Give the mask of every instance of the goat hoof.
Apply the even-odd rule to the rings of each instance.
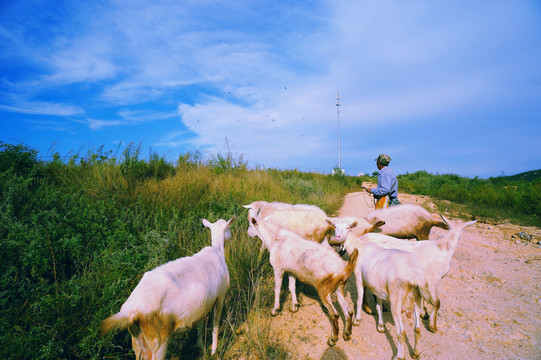
[[[379,326],[378,324],[377,329],[377,331],[380,333],[384,333],[385,329],[385,327],[383,326]]]
[[[292,305],[290,308],[290,312],[295,313],[298,311],[299,307],[299,306],[297,303],[296,305]]]
[[[271,312],[271,316],[277,316],[279,312],[278,311],[273,309]]]
[[[351,340],[351,335],[349,334],[344,334],[343,337],[344,340],[347,341]]]
[[[335,345],[336,341],[331,338],[329,338],[327,342],[328,346],[331,347]]]
[[[353,321],[353,325],[355,326],[359,326],[361,322],[361,320],[359,319],[354,319]]]
[[[437,327],[436,325],[432,326],[429,325],[429,329],[432,333],[436,333],[437,331]]]
[[[411,353],[411,357],[414,359],[420,359],[420,353],[416,352],[415,351],[412,355]]]
[[[393,355],[392,360],[405,360],[405,357],[401,357],[401,358],[394,356]]]

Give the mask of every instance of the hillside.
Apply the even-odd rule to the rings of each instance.
[[[541,169],[537,169],[539,170],[533,170],[509,176],[504,176],[500,177],[504,180],[509,181],[534,181],[540,178],[541,176]]]

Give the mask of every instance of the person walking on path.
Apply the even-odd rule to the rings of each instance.
[[[385,154],[380,154],[375,160],[377,163],[377,167],[380,172],[378,178],[378,183],[376,188],[366,188],[366,191],[374,196],[376,203],[375,208],[378,209],[400,204],[398,197],[398,180],[394,173],[388,166],[391,160],[389,156]]]

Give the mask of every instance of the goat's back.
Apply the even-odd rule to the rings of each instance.
[[[330,246],[303,239],[285,229],[281,229],[279,233],[277,241],[271,252],[270,258],[273,263],[279,262],[284,270],[292,273],[300,280],[309,284],[314,285],[330,275],[335,275],[342,274],[347,264]]]
[[[385,248],[373,243],[367,241],[359,240],[355,246],[359,251],[359,257],[357,266],[360,271],[355,273],[362,276],[364,285],[370,288],[375,295],[388,300],[388,292],[391,287],[395,287],[404,284],[419,285],[424,286],[426,282],[425,274],[423,268],[415,254],[411,252],[399,249]]]
[[[449,230],[449,225],[440,219],[438,215],[431,213],[421,206],[414,204],[402,204],[372,211],[367,216],[367,220],[372,223],[379,220],[385,221],[385,224],[381,226],[381,233],[404,239],[417,237],[422,234],[428,239],[427,234],[432,226],[437,226]],[[420,240],[427,240],[425,239],[417,239]]]
[[[259,216],[264,219],[270,216],[270,221],[296,233],[303,238],[311,240],[321,241],[328,228],[328,224],[326,223],[327,215],[323,210],[314,205],[296,204],[274,203],[266,203],[260,210]]]
[[[229,287],[229,275],[225,259],[213,247],[206,247],[193,256],[181,258],[162,265],[144,274],[141,280],[121,308],[119,315],[131,319],[141,315],[156,312],[163,314],[173,314],[179,326],[190,326],[201,319],[209,313],[219,295],[225,293]]]
[[[390,249],[398,249],[414,253],[419,261],[424,271],[427,278],[431,281],[437,281],[448,272],[450,260],[447,251],[443,251],[438,244],[440,240],[428,240],[420,242],[403,240],[381,234],[370,233],[362,236],[360,239],[374,243],[382,247]]]

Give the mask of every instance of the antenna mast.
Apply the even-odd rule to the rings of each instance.
[[[340,94],[338,88],[337,89],[336,103],[337,109],[337,145],[338,161],[338,165],[339,171],[342,171],[341,164],[340,143],[340,111],[341,103]]]

